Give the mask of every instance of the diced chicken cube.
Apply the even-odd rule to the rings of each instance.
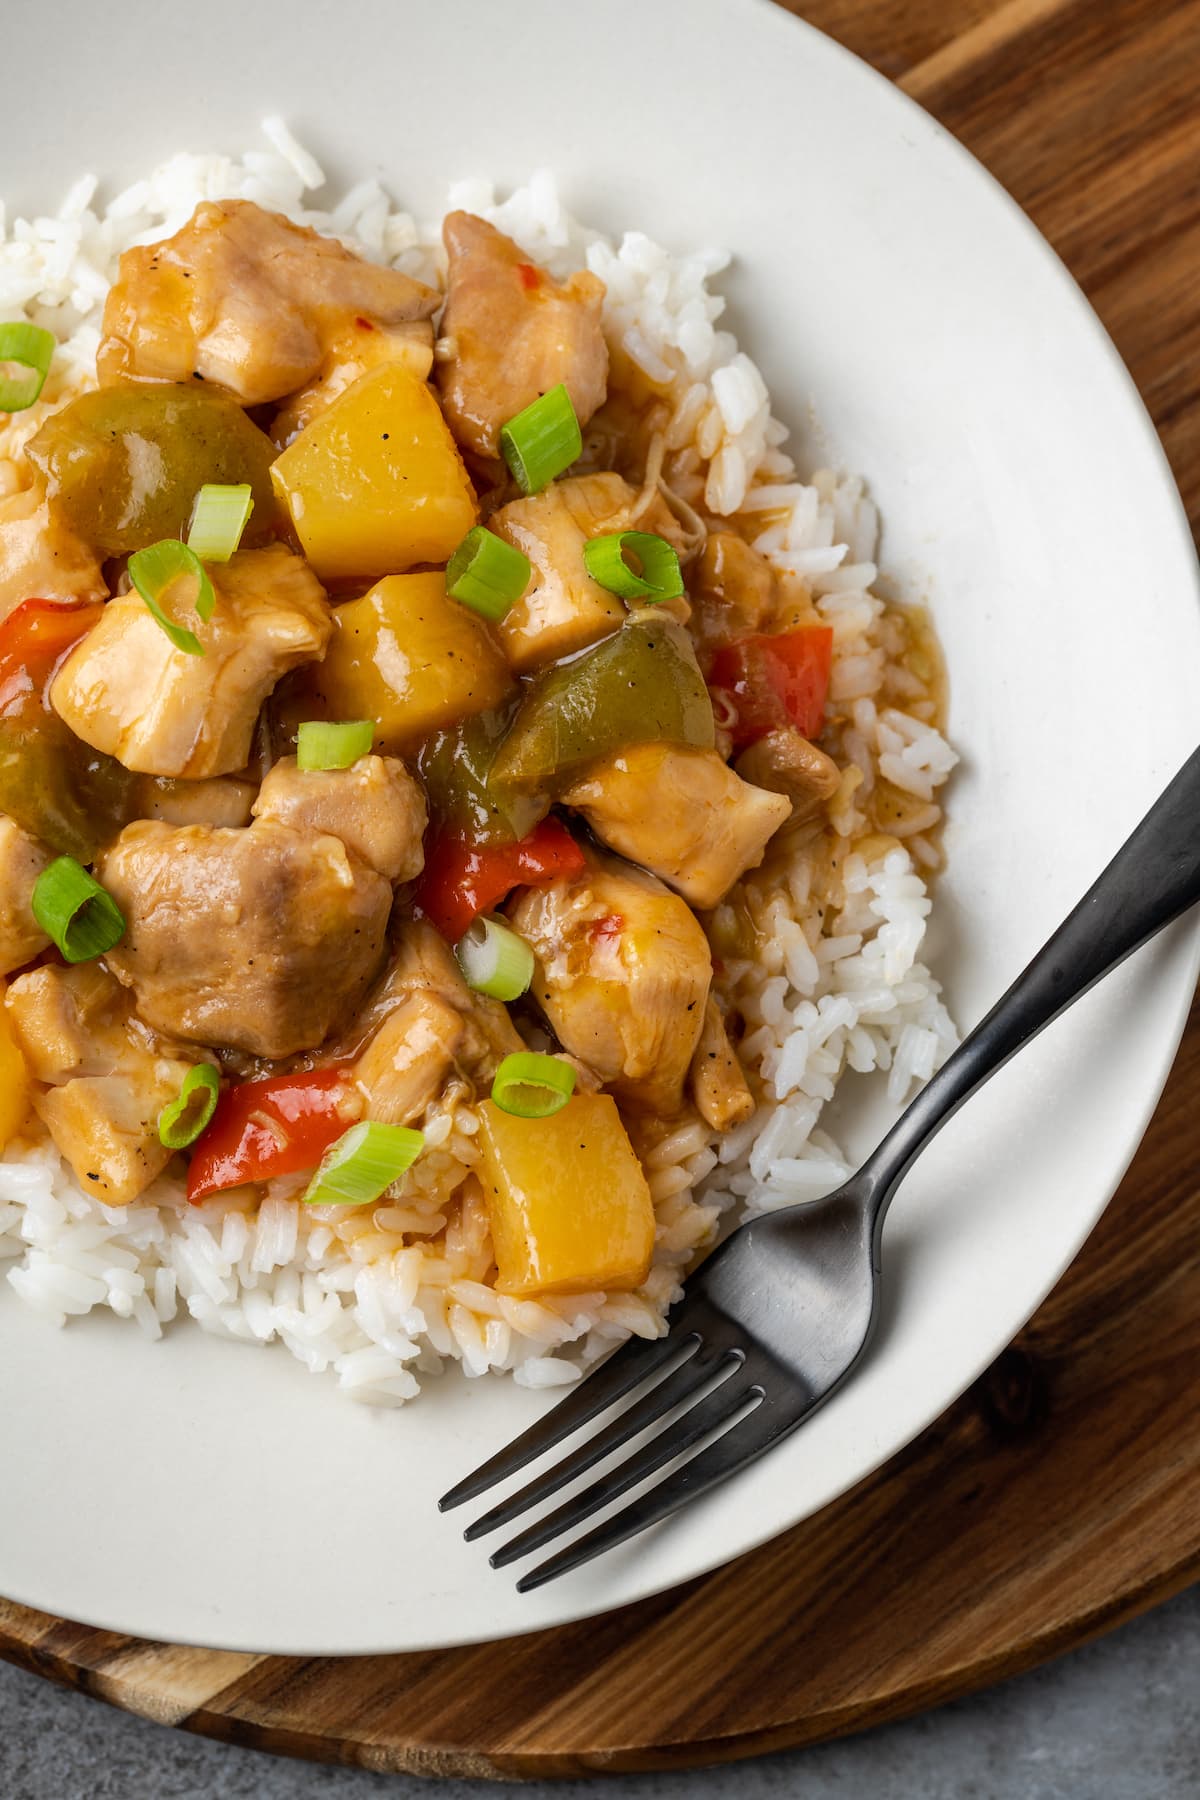
[[[751,1117],[755,1109],[755,1102],[736,1052],[731,1043],[720,1011],[710,994],[705,1008],[703,1029],[691,1065],[691,1087],[696,1106],[702,1118],[716,1131],[724,1133]]]
[[[619,628],[627,616],[623,603],[591,578],[583,561],[584,544],[593,537],[630,529],[637,493],[620,475],[606,472],[554,482],[539,494],[508,503],[491,517],[490,528],[524,552],[532,566],[532,579],[523,596],[515,602],[497,628],[512,669],[522,674],[582,649]],[[636,529],[658,534],[679,547],[679,527],[663,501],[655,500],[636,517]]]
[[[388,327],[431,318],[440,301],[436,291],[406,275],[357,257],[332,237],[319,235],[249,201],[202,202],[189,222],[169,240],[125,251],[105,308],[96,368],[102,385],[126,379],[181,382],[198,379],[220,385],[249,407],[285,398],[319,376],[329,353],[357,318]]]
[[[236,772],[246,766],[261,705],[284,673],[321,655],[333,629],[323,590],[303,560],[281,544],[237,552],[227,564],[209,568],[217,602],[210,621],[195,624],[205,654],[197,656],[175,648],[136,591],[110,601],[99,623],[72,652],[52,684],[51,703],[78,737],[139,773],[196,779]]]
[[[263,821],[243,831],[196,827],[176,829],[155,821],[130,824],[100,859],[97,872],[128,921],[126,936],[106,958],[115,975],[134,991],[139,1015],[157,1029],[197,1042],[275,1059],[313,1049],[359,1006],[383,959],[392,894],[389,882],[349,853],[341,840]]]
[[[35,919],[32,910],[32,896],[35,883],[52,858],[49,853],[5,814],[0,814],[0,976],[19,969],[48,947],[50,941]]]
[[[405,919],[397,934],[391,965],[333,1051],[340,1058],[362,1056],[372,1039],[411,998],[431,998],[451,1008],[462,1021],[463,1033],[456,1045],[455,1062],[464,1075],[482,1088],[488,1087],[502,1058],[525,1047],[503,1004],[469,989],[453,954],[440,934],[423,919]]]
[[[233,777],[192,780],[145,776],[136,783],[130,810],[138,818],[162,821],[173,826],[206,825],[233,828],[249,825],[258,789],[251,782]]]
[[[761,554],[734,532],[716,532],[709,536],[698,557],[691,576],[694,627],[702,643],[713,646],[762,630],[776,602],[778,577]]]
[[[99,560],[52,508],[39,489],[27,489],[0,500],[0,621],[26,599],[35,598],[57,601],[93,601],[105,598],[108,592]]]
[[[626,1106],[669,1116],[683,1107],[683,1087],[700,1037],[711,980],[711,958],[706,936],[686,904],[649,874],[594,856],[583,873],[544,888],[522,890],[508,908],[512,924],[534,950],[537,966],[531,992],[566,1051],[588,1065]]]
[[[47,1089],[34,1096],[35,1109],[84,1189],[113,1207],[130,1203],[164,1170],[172,1154],[159,1139],[158,1120],[163,1107],[179,1096],[185,1076],[197,1058],[180,1047],[162,1042],[133,1015],[131,1000],[111,974],[95,963],[66,968],[46,966],[14,980],[6,995],[7,1016],[29,1071]]]
[[[337,770],[300,771],[295,758],[284,758],[270,770],[253,808],[254,817],[340,838],[348,849],[394,884],[415,879],[424,866],[422,839],[429,817],[421,788],[399,759],[367,755],[349,768]]]
[[[435,993],[420,990],[407,996],[387,1017],[355,1064],[354,1076],[366,1100],[369,1120],[405,1126],[420,1115],[442,1089],[467,1030],[463,1015]]]
[[[792,817],[796,820],[810,818],[837,790],[842,779],[837,763],[793,728],[786,727],[770,732],[741,752],[735,764],[738,774],[746,781],[786,796],[792,804]]]
[[[447,298],[440,328],[448,355],[434,367],[446,414],[459,444],[482,457],[496,458],[500,427],[549,389],[564,382],[582,426],[602,404],[607,389],[608,355],[601,324],[604,284],[589,272],[576,272],[561,284],[526,257],[516,244],[483,219],[466,212],[453,212],[444,221],[443,235],[448,255]]]
[[[760,863],[769,839],[791,815],[790,799],[750,785],[731,770],[716,752],[657,742],[632,746],[594,765],[562,795],[564,803],[579,810],[602,842],[661,877],[700,910],[715,907],[740,876]]]

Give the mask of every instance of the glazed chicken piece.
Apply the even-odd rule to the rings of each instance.
[[[323,589],[302,558],[280,544],[237,552],[228,563],[209,568],[217,603],[209,622],[191,621],[206,653],[199,657],[175,648],[136,591],[111,600],[98,624],[69,656],[50,689],[53,708],[78,737],[137,772],[198,780],[239,771],[246,765],[261,705],[285,672],[322,654],[333,628]]]
[[[838,789],[842,777],[835,762],[791,726],[770,732],[742,752],[735,761],[736,771],[744,780],[787,797],[792,805],[792,819],[798,821],[812,817]]]
[[[686,904],[652,876],[607,858],[591,857],[584,873],[540,889],[523,889],[508,907],[510,922],[536,953],[537,965],[531,991],[567,1053],[582,1060],[629,1108],[669,1116],[682,1108],[684,1086],[702,1031],[712,972],[708,939]]]
[[[579,651],[619,628],[627,616],[623,603],[590,578],[583,559],[583,547],[590,538],[634,527],[661,536],[681,548],[679,526],[662,499],[656,497],[634,517],[638,494],[619,474],[605,472],[553,482],[537,495],[513,501],[498,510],[489,521],[490,528],[525,553],[534,571],[526,592],[512,606],[497,628],[511,667],[519,675]]]
[[[755,1108],[755,1102],[736,1052],[729,1039],[724,1020],[711,994],[705,1006],[703,1028],[692,1062],[690,1075],[693,1098],[701,1117],[716,1131],[724,1133],[751,1117]]]
[[[159,1039],[133,1015],[132,1001],[112,975],[95,962],[68,968],[46,966],[16,979],[8,989],[5,1002],[12,1029],[32,1076],[46,1088],[35,1096],[34,1107],[83,1188],[113,1207],[132,1202],[164,1168],[173,1153],[159,1142],[158,1119],[162,1108],[179,1095],[186,1074],[198,1056]]]
[[[468,1030],[464,1016],[437,993],[420,989],[401,999],[356,1061],[353,1074],[366,1101],[368,1119],[388,1124],[406,1125],[419,1116],[442,1089]]]
[[[409,276],[360,259],[338,243],[247,201],[202,202],[187,225],[167,241],[125,251],[105,308],[96,368],[102,386],[121,380],[183,382],[201,380],[219,385],[248,407],[281,400],[325,373],[325,363],[358,316],[371,325],[394,327],[429,320],[440,302],[437,292]]]
[[[460,445],[483,458],[498,457],[500,427],[560,381],[566,385],[582,427],[605,399],[609,357],[600,324],[604,284],[589,272],[575,272],[562,284],[529,260],[513,241],[481,218],[462,211],[447,216],[442,232],[448,256],[447,297],[440,328],[448,356],[436,364],[436,379],[448,421]]]
[[[764,629],[776,603],[778,579],[775,571],[752,546],[734,532],[717,532],[709,535],[692,570],[693,627],[700,642],[709,648]]]
[[[659,876],[701,911],[716,906],[740,876],[761,862],[768,840],[791,815],[790,799],[750,785],[729,768],[717,752],[658,742],[631,746],[594,765],[561,796],[565,804],[579,810],[603,843]]]
[[[38,488],[30,488],[0,500],[0,622],[25,599],[36,598],[57,601],[93,601],[105,598],[108,592],[100,564],[90,548],[62,521]]]
[[[119,980],[134,991],[140,1017],[159,1030],[209,1045],[276,1059],[313,1049],[360,1004],[383,959],[392,894],[389,882],[349,853],[341,840],[262,820],[244,831],[197,826],[178,829],[143,820],[127,827],[99,860],[96,872],[127,918],[127,934],[106,960]]]
[[[282,759],[269,772],[253,808],[254,817],[340,838],[348,850],[393,883],[414,880],[424,866],[422,839],[429,819],[422,790],[399,759],[367,755],[349,768],[339,770],[301,771],[293,757]]]
[[[32,911],[32,892],[37,879],[52,859],[50,853],[6,815],[0,813],[0,977],[22,967],[49,946],[50,941],[37,923]]]
[[[452,1009],[462,1022],[463,1032],[456,1044],[454,1060],[463,1073],[482,1088],[488,1087],[502,1057],[525,1047],[503,1004],[468,989],[452,951],[434,927],[422,919],[405,918],[395,936],[392,963],[343,1038],[330,1049],[334,1059],[364,1055],[364,1047],[411,998],[432,998]]]
[[[130,812],[137,818],[162,821],[173,826],[204,825],[234,828],[249,825],[258,790],[252,782],[234,777],[193,780],[143,776],[133,786]]]

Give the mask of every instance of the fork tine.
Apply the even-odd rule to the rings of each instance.
[[[753,1376],[749,1381],[728,1378],[675,1421],[661,1435],[642,1446],[616,1468],[585,1488],[494,1552],[489,1560],[498,1569],[537,1549],[584,1520],[722,1426],[729,1425],[750,1400],[761,1406],[764,1388]]]
[[[497,1483],[503,1481],[587,1423],[642,1382],[700,1340],[700,1332],[690,1322],[697,1309],[685,1301],[665,1337],[650,1340],[630,1337],[607,1361],[572,1388],[560,1402],[534,1424],[449,1490],[438,1502],[439,1510],[444,1512],[477,1497]]]
[[[638,1499],[522,1576],[515,1585],[520,1593],[528,1592],[576,1569],[670,1515],[747,1466],[802,1423],[817,1403],[812,1401],[790,1408],[773,1404],[768,1399],[728,1429],[708,1447]]]
[[[470,1542],[503,1525],[544,1500],[597,1463],[622,1444],[706,1387],[727,1362],[726,1379],[743,1361],[743,1353],[727,1346],[711,1348],[701,1342],[687,1360],[607,1425],[552,1466],[473,1523],[463,1533]]]

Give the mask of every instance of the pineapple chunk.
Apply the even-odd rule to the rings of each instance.
[[[485,626],[469,611],[447,596],[441,571],[386,577],[360,599],[334,609],[335,632],[322,663],[305,672],[305,691],[314,693],[331,719],[375,719],[375,749],[399,756],[415,751],[431,732],[497,705],[511,686],[507,665]]]
[[[307,559],[322,580],[368,577],[406,570],[419,563],[444,563],[477,519],[476,499],[467,472],[431,388],[403,362],[384,364],[360,378],[311,422],[272,465],[271,474],[279,498],[287,508]]]
[[[481,1172],[497,1263],[499,1291],[514,1295],[635,1289],[649,1274],[656,1225],[647,1181],[611,1096],[578,1094],[550,1118],[526,1119],[508,1114],[488,1100],[480,1109]]]
[[[4,984],[0,981],[0,1150],[4,1149],[26,1121],[31,1101],[31,1086],[25,1062],[17,1043],[4,1004]]]

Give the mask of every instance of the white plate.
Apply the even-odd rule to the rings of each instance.
[[[816,416],[838,462],[866,473],[884,512],[886,566],[932,599],[952,674],[952,733],[966,760],[952,790],[951,869],[938,893],[933,953],[960,1021],[977,1019],[1088,883],[1193,745],[1200,694],[1200,625],[1194,557],[1175,490],[1140,401],[1096,320],[1044,242],[984,172],[930,119],[834,44],[758,0],[605,0],[601,3],[361,0],[341,10],[286,0],[217,0],[187,8],[125,0],[97,25],[93,6],[59,2],[21,9],[5,23],[9,64],[47,77],[7,83],[0,152],[10,204],[45,209],[83,166],[128,178],[177,147],[242,149],[265,111],[281,111],[340,175],[377,171],[419,212],[438,210],[449,177],[484,171],[510,184],[553,162],[576,212],[609,228],[640,227],[678,249],[711,242],[735,249],[735,325],[794,426]],[[952,1123],[907,1183],[888,1223],[886,1313],[875,1353],[847,1391],[762,1464],[674,1522],[567,1581],[524,1599],[433,1505],[439,1492],[547,1404],[505,1383],[447,1380],[397,1416],[357,1409],[282,1354],[255,1355],[184,1328],[153,1349],[115,1321],[49,1330],[0,1285],[0,1592],[37,1607],[149,1637],[290,1653],[400,1650],[496,1637],[604,1610],[690,1577],[793,1525],[867,1474],[936,1416],[1011,1338],[1080,1247],[1136,1147],[1170,1064],[1197,966],[1195,934],[1176,927],[1049,1032]]]

